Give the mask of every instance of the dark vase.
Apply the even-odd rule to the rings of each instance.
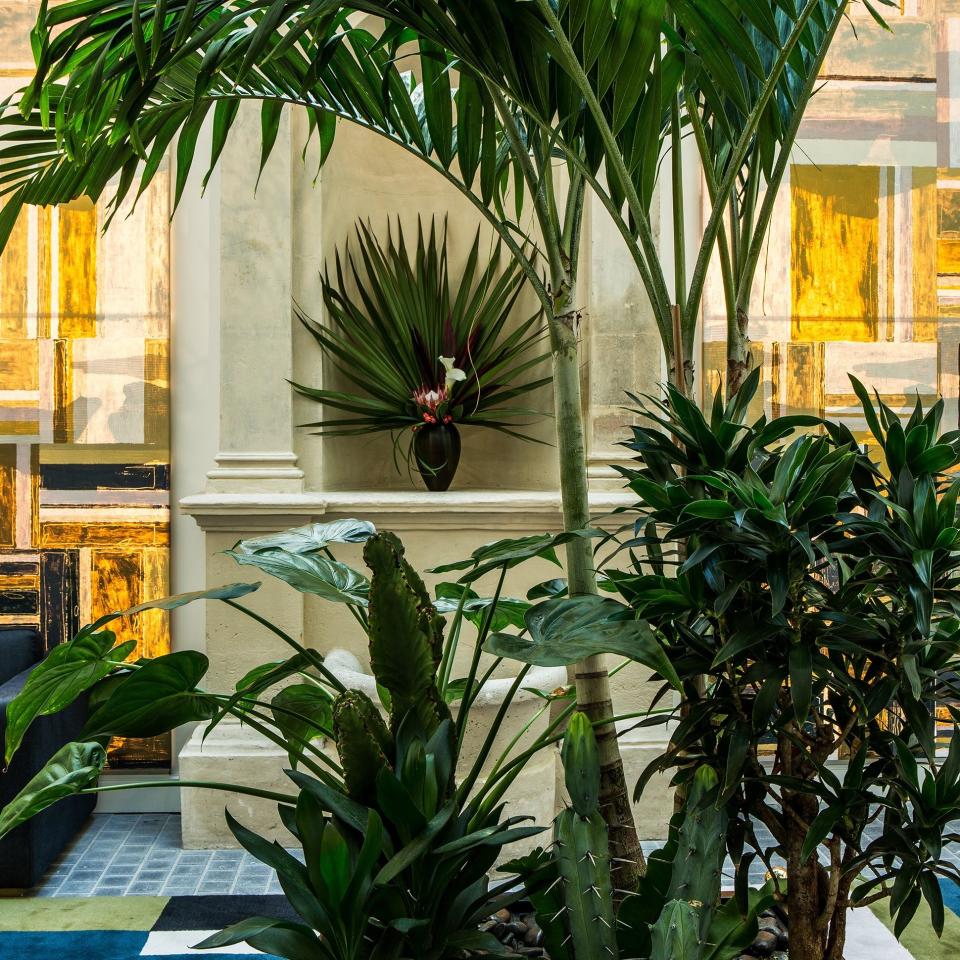
[[[461,440],[455,424],[424,424],[415,431],[413,446],[418,469],[428,490],[435,491],[443,491],[449,488],[457,469],[461,451]]]

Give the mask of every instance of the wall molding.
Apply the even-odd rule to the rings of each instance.
[[[317,520],[355,516],[398,531],[455,529],[459,531],[495,529],[516,532],[551,532],[562,530],[562,516],[559,491],[473,490],[436,493],[421,491],[331,491],[296,493],[273,492],[207,492],[184,497],[179,501],[181,511],[194,519],[203,530],[222,531],[276,530]],[[608,518],[618,523],[611,513],[636,501],[635,495],[630,492],[598,490],[590,493],[591,511],[598,522]]]

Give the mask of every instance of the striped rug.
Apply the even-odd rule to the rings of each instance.
[[[195,951],[190,948],[210,934],[234,922],[255,915],[296,919],[283,896],[207,896],[161,897],[129,896],[120,897],[0,899],[0,960],[194,960],[205,955],[223,960],[272,959],[243,944],[210,951]],[[960,960],[960,888],[944,883],[944,898],[948,908],[943,939],[933,935],[924,907],[897,944],[885,903],[872,909],[851,912],[845,960]]]

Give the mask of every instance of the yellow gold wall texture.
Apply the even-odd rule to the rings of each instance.
[[[848,380],[848,372],[877,390],[885,401],[903,412],[918,394],[926,401],[941,393],[947,402],[945,425],[957,429],[960,343],[960,53],[960,0],[904,0],[900,9],[884,10],[893,31],[882,31],[857,4],[850,7],[855,24],[842,26],[821,73],[826,82],[810,103],[775,211],[750,306],[754,358],[764,367],[764,394],[757,407],[770,415],[807,411],[843,420],[866,442],[868,435]],[[704,391],[715,386],[724,355],[725,318],[719,279],[714,270],[706,300],[702,362]]]
[[[0,260],[0,624],[29,624],[39,627],[48,648],[73,636],[79,626],[104,614],[168,593],[169,545],[169,184],[163,171],[132,210],[121,210],[105,234],[103,209],[84,204],[24,211]],[[0,0],[0,99],[22,86],[33,62],[27,41],[37,6],[22,0]],[[168,614],[148,611],[115,628],[122,637],[138,640],[136,655],[155,655],[170,651]],[[111,759],[114,764],[168,764],[169,741],[161,739],[113,744]]]

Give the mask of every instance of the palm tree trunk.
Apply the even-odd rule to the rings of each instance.
[[[566,291],[550,321],[555,409],[564,527],[568,530],[582,529],[590,524],[588,494],[584,422],[581,398],[578,346],[579,313],[573,305],[572,288],[568,281],[561,289]],[[601,767],[600,808],[608,828],[610,853],[613,859],[614,888],[631,892],[644,868],[643,857],[635,827],[614,723],[606,723],[596,728]],[[575,683],[578,708],[594,721],[614,716],[609,679],[604,657],[600,654],[578,662],[569,670]],[[576,538],[566,546],[568,583],[570,596],[597,593],[597,586],[591,543],[586,538]]]
[[[748,332],[749,328],[749,317],[745,307],[738,304],[733,315],[728,317],[727,328],[727,367],[726,388],[727,398],[732,397],[737,391],[750,370],[751,361]]]

